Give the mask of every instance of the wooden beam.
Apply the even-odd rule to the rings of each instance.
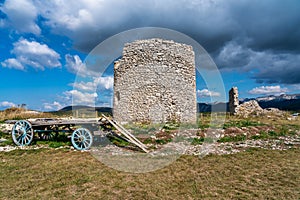
[[[149,151],[144,147],[144,143],[143,145],[139,144],[142,142],[138,141],[140,142],[136,142],[136,140],[139,140],[132,135],[133,136],[131,136],[124,131],[125,128],[123,126],[123,129],[116,124],[116,123],[111,120],[103,114],[101,115],[119,131],[127,138],[129,139],[131,143],[135,144],[137,146],[145,152],[148,153]]]
[[[114,120],[112,121],[117,125],[125,132],[131,137],[138,143],[145,148],[147,148],[147,146],[145,145],[133,135],[126,129],[124,127]]]

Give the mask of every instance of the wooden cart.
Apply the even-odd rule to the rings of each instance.
[[[62,132],[67,133],[71,133],[71,142],[75,149],[80,150],[86,150],[92,147],[94,135],[94,130],[88,130],[92,128],[99,130],[99,127],[105,127],[109,123],[113,126],[130,142],[137,146],[146,153],[148,148],[122,126],[114,120],[110,119],[103,114],[103,118],[85,119],[71,119],[63,118],[59,119],[49,118],[42,118],[22,120],[8,120],[7,123],[14,124],[11,135],[14,143],[19,146],[25,146],[30,145],[34,137],[35,132],[36,133],[43,137],[51,137],[51,134],[56,133]]]

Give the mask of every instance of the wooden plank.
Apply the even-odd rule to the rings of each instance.
[[[145,152],[148,153],[149,151],[137,142],[130,136],[117,125],[111,120],[109,118],[102,114],[105,119],[110,123],[119,131],[127,138],[129,139],[131,143],[135,144],[137,146]],[[138,139],[136,138],[135,138],[136,140]]]
[[[126,133],[112,121],[108,119],[109,122],[119,131],[127,138],[129,139],[131,143],[135,144],[137,146],[145,152],[148,153],[148,149],[147,151],[143,146],[138,143],[131,137]]]
[[[32,118],[30,119],[26,119],[34,126],[39,126],[58,125],[66,125],[77,124],[81,125],[86,124],[95,124],[99,125],[104,124],[97,118],[79,119],[74,119],[52,118],[35,118],[37,119]],[[13,124],[19,120],[7,120],[6,123]]]
[[[112,121],[117,125],[131,137],[138,143],[145,148],[147,148],[147,146],[145,145],[133,135],[126,129],[124,127],[114,120]]]
[[[147,153],[149,152],[146,148],[142,147],[144,146],[135,141],[135,139],[137,140],[138,139],[133,136],[135,138],[134,140],[133,138],[124,131],[121,129],[123,128],[121,128],[111,120],[103,114],[101,115],[110,123],[119,131],[127,138],[129,139],[131,143],[135,144],[137,146],[145,152]]]

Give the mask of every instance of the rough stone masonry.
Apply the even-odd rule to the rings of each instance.
[[[279,110],[280,109],[272,108],[262,109],[259,104],[256,100],[252,100],[239,104],[238,93],[238,88],[236,87],[234,87],[230,89],[229,94],[229,111],[231,114],[241,116],[247,118],[245,117],[253,116],[270,115],[270,114],[282,116],[285,113]]]
[[[122,58],[115,62],[114,69],[114,92],[113,113],[114,119],[122,123],[134,122],[161,123],[169,121],[184,122],[196,122],[197,105],[196,96],[195,65],[195,57],[194,52],[191,46],[167,40],[157,39],[151,39],[147,40],[140,40],[125,44],[123,52]]]
[[[235,115],[237,112],[237,108],[239,105],[238,92],[238,88],[236,87],[234,87],[230,89],[229,94],[229,111],[230,113]]]

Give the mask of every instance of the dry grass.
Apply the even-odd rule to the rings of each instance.
[[[265,125],[271,127],[273,127],[279,129],[283,126],[289,127],[290,128],[294,127],[295,129],[299,129],[300,127],[300,117],[292,117],[290,113],[287,112],[281,116],[269,114],[270,115],[258,116],[251,116],[246,118],[239,116],[233,116],[228,113],[225,116],[224,113],[213,113],[213,118],[217,121],[221,121],[222,123],[225,117],[225,119],[224,124],[220,123],[218,127],[217,128],[240,127],[254,126],[258,126]],[[212,114],[208,113],[207,114],[203,114],[199,116],[199,128],[204,128],[213,127],[211,123],[211,115]],[[219,127],[221,125],[223,125],[223,127]]]
[[[300,199],[300,168],[299,149],[283,151],[259,150],[255,149],[233,155],[227,155],[219,156],[215,155],[207,156],[202,159],[191,156],[182,157],[167,167],[154,172],[141,174],[131,174],[117,171],[109,168],[96,160],[87,152],[78,152],[67,150],[47,150],[19,150],[7,153],[0,152],[0,199]]]
[[[56,116],[50,113],[42,113],[44,112],[38,113],[31,113],[26,111],[25,109],[21,108],[16,108],[12,107],[12,108],[7,109],[3,111],[0,111],[0,121],[11,120],[15,120],[33,118],[47,118],[54,117]]]
[[[0,152],[0,199],[300,199],[300,149],[293,149],[285,151],[276,151],[256,149],[250,149],[246,152],[230,155],[215,155],[207,156],[202,159],[194,156],[183,156],[169,166],[151,173],[133,174],[113,170],[96,160],[87,152],[78,152],[65,149],[41,149],[39,150],[16,150],[8,153]],[[228,126],[251,126],[256,123],[272,126],[279,129],[283,126],[292,129],[299,130],[300,122],[299,117],[295,120],[264,118],[253,118],[243,119],[227,115],[226,122]],[[29,118],[33,116],[25,116],[16,110],[0,111],[0,120],[24,118]],[[210,116],[202,116],[202,127],[209,125]],[[53,117],[46,114],[38,117]]]
[[[227,115],[226,117],[226,121],[237,121],[246,120],[259,123],[262,124],[279,126],[284,125],[300,125],[300,117],[297,117],[293,118],[289,112],[287,112],[280,116],[273,114],[274,115],[270,114],[261,116],[254,117],[254,116],[247,118],[240,117],[236,116]]]

